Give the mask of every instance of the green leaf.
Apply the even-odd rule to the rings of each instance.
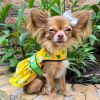
[[[15,31],[16,32],[14,32],[11,34],[17,38],[19,37],[19,33]]]
[[[77,70],[74,66],[73,69],[77,74],[80,78],[81,74],[79,70]]]
[[[94,57],[91,53],[89,56],[90,60],[91,61],[95,62],[96,60],[95,55]]]
[[[8,39],[6,39],[2,42],[2,46],[7,46],[8,44]]]
[[[6,17],[8,13],[12,7],[12,4],[10,3],[8,4],[4,7],[0,13],[0,21],[5,21]]]
[[[18,62],[18,61],[15,56],[14,57],[10,59],[10,66],[12,67],[16,67],[16,66]]]
[[[52,16],[57,15],[61,15],[61,11],[60,11],[59,7],[55,6],[52,6],[50,10],[51,10],[51,14]]]
[[[2,10],[2,3],[4,2],[0,1],[0,13]]]
[[[84,66],[88,66],[87,65],[85,62],[81,60],[81,62]]]
[[[9,34],[5,35],[4,35],[0,37],[0,46],[6,38],[9,37]]]
[[[24,42],[23,41],[26,37],[27,35],[28,37],[28,32],[25,32],[21,34],[19,38],[20,42]]]
[[[80,77],[81,75],[80,71],[74,67],[72,68],[67,68],[70,70],[74,72]]]
[[[99,31],[100,29],[100,25],[97,25],[96,29],[97,28]]]
[[[24,4],[23,4],[21,9],[20,10],[18,14],[18,17],[16,23],[16,27],[18,33],[20,29],[20,24],[24,14],[24,11],[26,7],[26,0],[24,0]]]
[[[53,5],[59,1],[57,0],[52,0],[49,5],[47,9],[49,9],[53,6],[55,6]]]
[[[64,14],[63,13],[64,5],[64,3],[61,3],[64,1],[58,0],[57,5],[58,6],[60,11],[60,15]]]
[[[34,1],[36,0],[29,0],[29,8],[32,8],[34,5]]]
[[[96,13],[100,11],[99,6],[98,8],[96,4],[92,5],[91,7]]]
[[[95,35],[91,34],[90,37],[90,42],[92,46],[96,40],[97,42],[97,37]]]
[[[0,24],[1,26],[8,27],[15,28],[15,24],[9,24],[5,23],[7,24],[1,23]]]
[[[74,5],[75,7],[80,0],[74,0]]]
[[[4,30],[3,33],[7,35],[8,33],[9,35],[9,30]]]
[[[82,10],[90,10],[92,8],[88,5],[84,5],[81,9]]]
[[[95,48],[91,47],[89,48],[85,48],[85,50],[83,51],[88,52],[94,49]]]
[[[0,64],[1,64],[10,57],[16,52],[14,49],[8,49],[8,53],[7,51],[4,56],[0,59]]]
[[[46,0],[41,0],[41,8],[47,10],[48,6],[48,1]]]

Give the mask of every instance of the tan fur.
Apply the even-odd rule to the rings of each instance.
[[[33,81],[24,87],[24,91],[26,91],[27,94],[37,93],[38,94],[41,91],[41,88],[43,84],[43,81],[37,78]],[[27,90],[27,91],[26,90]]]
[[[39,42],[41,46],[45,48],[50,53],[55,52],[59,49],[63,47],[67,48],[66,49],[76,44],[84,39],[88,38],[91,32],[91,23],[90,19],[91,13],[88,11],[82,11],[74,13],[72,14],[79,19],[79,20],[78,24],[74,27],[71,26],[69,21],[66,17],[60,16],[49,17],[46,12],[43,11],[38,9],[33,9],[31,12],[31,17],[28,19],[26,29],[27,27],[28,31],[32,34],[32,36],[37,38],[37,42]],[[46,79],[46,84],[48,88],[48,94],[49,94],[51,98],[49,99],[53,100],[53,98],[56,96],[54,83],[54,79],[58,78],[60,81],[61,87],[64,95],[68,95],[67,93],[65,81],[65,74],[66,70],[65,68],[67,64],[64,63],[67,61],[44,61],[43,64],[43,72]],[[40,91],[38,90],[41,90],[36,88],[39,86],[39,89],[43,85],[43,82],[41,82],[37,79],[35,80],[34,80],[29,84],[26,87],[25,85],[25,89],[26,93],[36,93]],[[63,39],[62,37],[60,42],[58,36],[60,33],[63,34]],[[56,41],[55,43],[54,38],[56,36]],[[69,29],[71,30],[69,31],[65,31]],[[35,85],[37,82],[37,86]],[[65,37],[67,38],[64,39],[64,37]],[[57,100],[55,98],[54,100]]]

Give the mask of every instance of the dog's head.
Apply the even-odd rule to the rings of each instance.
[[[54,16],[56,17],[52,17],[48,19],[47,26],[47,31],[45,37],[49,40],[55,45],[56,45],[60,46],[65,44],[68,40],[70,37],[71,39],[72,28],[68,19],[65,18],[67,17],[61,16]]]
[[[90,17],[91,13],[88,11],[83,11],[77,12],[72,15],[77,18],[78,18],[78,22],[77,24],[73,26],[70,21],[66,16],[57,16],[51,17],[45,12],[41,10],[35,8],[33,9],[32,9],[30,14],[31,18],[29,20],[28,18],[28,23],[26,28],[29,30],[32,35],[32,36],[36,37],[38,42],[43,46],[47,48],[48,50],[52,48],[53,47],[69,47],[74,44],[78,42],[76,41],[80,41],[84,38],[87,38],[91,32],[91,26]]]

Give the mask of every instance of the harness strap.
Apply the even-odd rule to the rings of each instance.
[[[33,71],[41,77],[43,76],[42,70],[41,69],[38,65],[36,59],[36,54],[34,54],[31,58],[32,60],[30,62],[30,67],[31,67]],[[33,62],[33,60],[34,60],[34,61]]]

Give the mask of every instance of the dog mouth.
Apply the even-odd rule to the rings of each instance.
[[[65,43],[65,41],[63,40],[59,40],[55,42],[57,45],[60,45]]]
[[[54,43],[58,45],[62,45],[65,44],[66,40],[67,42],[67,37],[62,36],[62,38],[59,34],[59,36],[55,36],[53,40]]]

